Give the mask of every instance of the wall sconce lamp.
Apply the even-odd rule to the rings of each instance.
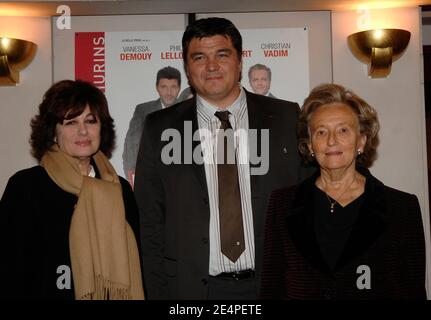
[[[19,81],[19,72],[29,65],[33,59],[36,53],[37,45],[29,41],[4,37],[0,37],[0,85],[16,85]]]
[[[385,77],[390,73],[392,62],[397,60],[402,54],[408,45],[410,38],[410,32],[405,30],[397,29],[375,29],[354,33],[348,37],[348,44],[352,52],[357,59],[367,64],[368,64],[368,73],[372,78]]]

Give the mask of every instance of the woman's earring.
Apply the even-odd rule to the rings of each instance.
[[[363,153],[362,152],[359,148],[357,151],[357,155],[359,156]]]
[[[311,157],[313,157],[314,159],[315,155],[313,151],[312,150],[311,153]]]

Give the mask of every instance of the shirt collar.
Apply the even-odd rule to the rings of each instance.
[[[89,177],[93,177],[93,179],[96,175],[96,173],[93,166],[90,164],[90,170],[88,175]]]
[[[242,119],[246,110],[246,96],[245,91],[240,84],[240,94],[232,104],[226,108],[222,109],[215,106],[210,103],[198,94],[196,95],[197,107],[198,112],[206,121],[210,121],[215,116],[215,112],[220,111],[229,111],[234,117],[238,119]]]
[[[163,109],[167,107],[163,102],[163,101],[160,97],[160,101],[162,108]]]

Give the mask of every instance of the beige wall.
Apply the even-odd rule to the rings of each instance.
[[[24,70],[20,74],[21,79],[20,83],[15,87],[8,87],[0,86],[0,108],[2,116],[0,118],[0,153],[1,157],[0,166],[0,193],[2,195],[9,177],[18,170],[37,164],[31,156],[28,141],[30,130],[29,122],[36,111],[43,94],[50,85],[52,77],[51,46],[51,27],[50,18],[0,17],[0,36],[20,38],[34,42],[38,45],[37,53],[32,63]]]
[[[367,28],[384,27],[393,27],[405,29],[411,31],[411,38],[408,48],[402,57],[393,64],[391,73],[387,78],[379,79],[372,79],[367,76],[366,66],[357,60],[351,53],[347,45],[346,36],[358,31],[358,18],[361,19],[356,11],[333,12],[332,16],[333,70],[334,82],[342,84],[350,88],[375,107],[378,113],[381,126],[380,137],[380,145],[378,149],[378,158],[371,170],[381,181],[388,185],[417,195],[421,206],[426,233],[428,261],[430,263],[429,213],[427,175],[425,115],[423,98],[420,13],[418,8],[371,10],[369,24],[361,27]],[[429,275],[431,271],[428,264],[428,292],[430,293],[431,284]]]

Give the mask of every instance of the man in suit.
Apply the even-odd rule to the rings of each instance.
[[[295,131],[299,107],[294,103],[249,93],[240,84],[242,61],[242,38],[236,27],[228,20],[221,18],[209,18],[195,21],[187,27],[182,40],[184,64],[189,83],[197,93],[194,97],[169,108],[155,112],[147,117],[141,141],[136,170],[135,194],[140,212],[144,280],[147,299],[256,299],[259,291],[264,232],[264,219],[269,193],[274,189],[295,184],[302,178]],[[219,158],[222,148],[224,156],[231,149],[230,160]],[[226,138],[219,135],[233,130],[235,134]],[[258,153],[262,157],[256,161]]]
[[[249,68],[248,74],[249,83],[254,93],[270,97],[275,98],[270,92],[271,78],[271,69],[265,65],[261,64],[256,64]]]
[[[135,173],[135,168],[136,160],[139,148],[139,144],[143,128],[144,121],[148,114],[172,105],[175,103],[181,87],[181,73],[175,68],[168,66],[159,70],[156,77],[156,89],[159,95],[159,99],[140,104],[136,106],[132,119],[130,121],[124,144],[123,157],[123,163],[124,171],[129,182],[133,185],[133,180]]]

